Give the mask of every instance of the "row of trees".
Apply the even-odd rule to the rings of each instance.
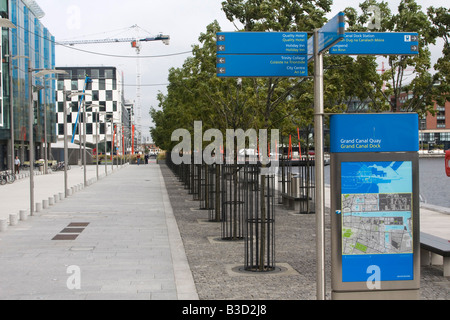
[[[360,4],[360,15],[355,8],[346,8],[347,31],[412,32],[419,33],[419,54],[412,56],[388,56],[386,69],[384,73],[378,71],[377,56],[325,56],[324,93],[325,111],[335,113],[346,112],[352,106],[352,112],[394,112],[401,111],[416,112],[422,115],[433,110],[434,100],[442,105],[449,99],[450,49],[449,39],[450,13],[448,8],[428,8],[425,13],[415,0],[401,0],[397,13],[392,13],[387,2],[367,0]],[[220,25],[215,21],[206,27],[206,32],[199,35],[199,44],[193,46],[192,56],[186,59],[182,67],[170,69],[166,94],[158,93],[159,106],[150,110],[154,125],[151,131],[153,141],[163,149],[170,150],[177,142],[170,141],[174,129],[183,128],[193,131],[194,120],[203,121],[203,130],[214,128],[222,130],[231,129],[279,129],[282,135],[296,134],[299,127],[308,136],[313,126],[313,81],[311,77],[301,78],[217,78],[216,73],[216,33],[221,31]],[[227,0],[222,2],[222,9],[226,16],[236,27],[236,31],[312,31],[323,26],[327,20],[325,15],[331,11],[332,0]],[[432,66],[430,48],[437,41],[443,42],[443,51],[436,64]],[[411,93],[400,107],[399,101],[401,93]],[[373,19],[377,19],[377,30],[369,29],[374,23]],[[408,82],[404,81],[406,72],[411,73]],[[309,75],[313,74],[312,64],[309,68]],[[376,7],[378,15],[373,14]]]

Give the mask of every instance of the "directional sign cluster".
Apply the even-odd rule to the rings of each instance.
[[[307,32],[222,32],[217,34],[217,76],[222,77],[300,77],[307,76]]]
[[[221,32],[217,35],[217,59],[216,64],[218,77],[308,77],[307,64],[314,56],[314,35],[308,39],[306,32]],[[397,32],[390,33],[386,32],[345,32],[345,16],[344,12],[340,12],[318,31],[318,54],[328,50],[330,54],[353,55],[413,55],[418,54],[419,50],[418,34],[410,32],[401,33]]]
[[[346,32],[344,38],[341,42],[330,48],[329,53],[331,54],[344,55],[414,55],[419,53],[418,33],[407,32],[409,33],[383,32]]]

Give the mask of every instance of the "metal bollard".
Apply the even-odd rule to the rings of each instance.
[[[19,214],[20,216],[20,220],[23,221],[27,220],[28,212],[25,210],[20,210]]]
[[[7,219],[0,219],[0,232],[4,232],[7,231],[8,224]]]
[[[18,219],[17,214],[11,214],[9,215],[10,221],[10,225],[13,226],[17,225],[18,223]]]

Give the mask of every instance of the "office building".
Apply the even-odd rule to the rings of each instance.
[[[2,41],[0,42],[2,58],[0,73],[0,170],[12,168],[12,141],[14,141],[14,152],[23,162],[28,161],[29,129],[30,91],[33,95],[34,119],[33,124],[35,153],[35,159],[44,158],[45,141],[49,147],[51,142],[56,142],[55,87],[55,81],[51,80],[53,76],[36,77],[35,72],[31,72],[32,76],[32,91],[29,86],[29,69],[53,69],[55,65],[55,51],[54,38],[46,27],[39,21],[45,14],[34,0],[0,0],[0,14],[2,18],[10,20],[17,28],[2,28]]]
[[[91,149],[97,148],[102,154],[105,150],[105,139],[107,147],[106,152],[110,154],[112,145],[114,142],[114,154],[122,155],[131,149],[130,139],[131,135],[130,116],[125,104],[123,82],[123,75],[114,67],[104,66],[92,67],[57,67],[58,70],[64,70],[68,75],[58,75],[57,92],[57,124],[58,140],[63,141],[64,137],[64,90],[72,92],[84,92],[86,96],[74,96],[66,102],[67,112],[67,131],[69,140],[77,144],[83,143],[85,134],[87,146]],[[85,119],[83,107],[87,113]],[[83,131],[86,126],[86,132]]]

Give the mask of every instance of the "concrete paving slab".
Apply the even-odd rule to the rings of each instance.
[[[159,165],[126,166],[65,199],[10,228],[5,232],[0,233],[0,300],[36,300],[47,299],[68,300],[101,299],[139,300],[160,299],[198,299],[195,287],[161,173]],[[41,177],[39,184],[41,191],[56,192],[52,187],[63,175],[52,174]],[[26,181],[19,181],[14,189],[11,184],[2,196],[13,194],[21,187],[27,189]],[[76,235],[75,240],[51,240],[58,235]],[[8,207],[8,213],[21,207],[15,204]],[[88,171],[95,176],[95,166]],[[79,172],[72,176],[73,183],[78,183],[75,177]]]

